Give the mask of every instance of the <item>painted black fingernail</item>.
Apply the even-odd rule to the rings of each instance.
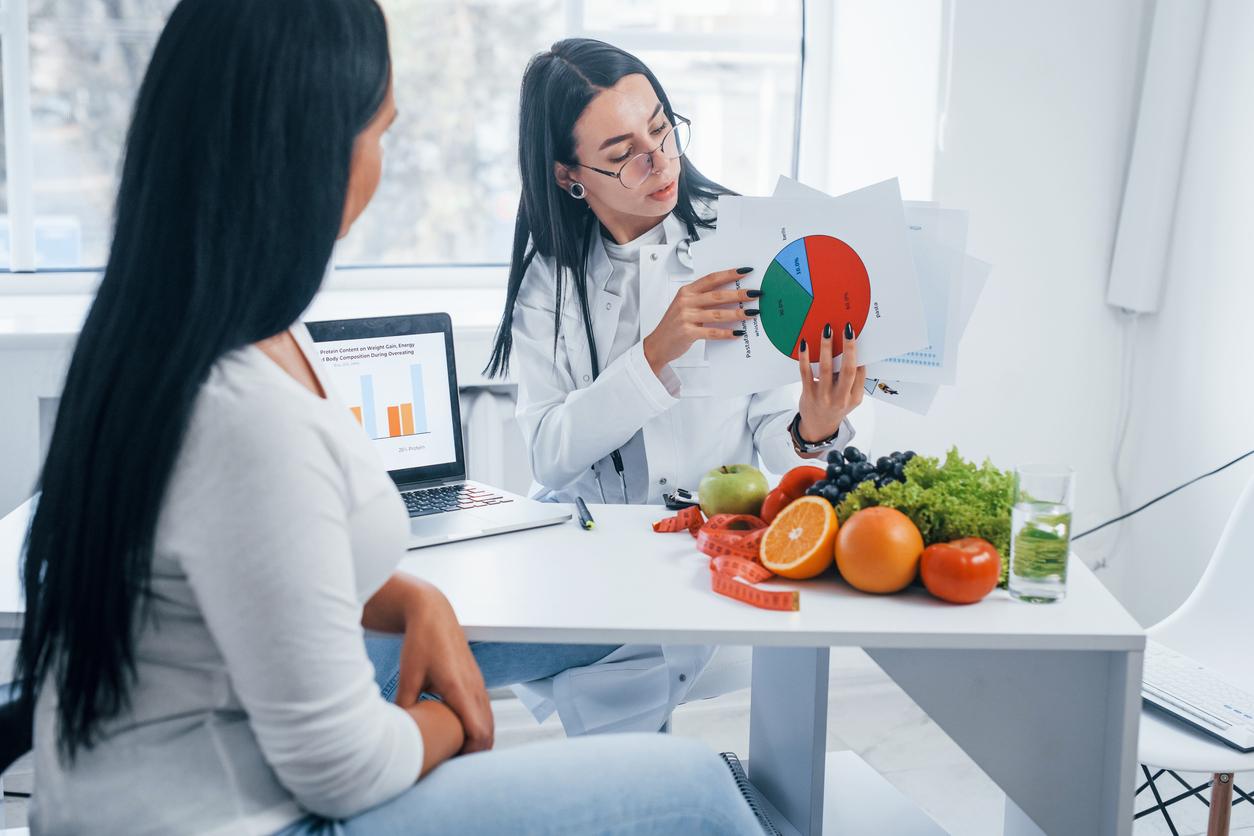
[[[845,326],[844,333],[845,339],[850,340],[854,338],[854,330],[851,323],[847,322]]]
[[[743,275],[749,273],[753,271],[753,267],[741,267],[736,270],[737,273]]]
[[[760,310],[756,308],[749,308],[745,309],[745,313],[749,316],[757,316],[760,312]]]
[[[746,333],[744,329],[737,329],[732,331],[733,335],[738,337],[742,336]]]
[[[823,339],[830,339],[832,335],[832,329],[830,323],[825,324],[823,332]]]
[[[751,289],[746,291],[747,296],[751,299],[758,298],[762,295],[761,290]]]
[[[807,353],[807,343],[805,339],[801,339],[799,346],[799,353]]]

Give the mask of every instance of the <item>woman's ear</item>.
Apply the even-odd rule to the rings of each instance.
[[[564,191],[569,191],[572,183],[577,182],[573,179],[570,167],[560,163],[554,163],[554,174],[555,180],[560,188]]]

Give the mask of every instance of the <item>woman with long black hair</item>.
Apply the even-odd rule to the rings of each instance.
[[[642,61],[615,46],[591,39],[567,39],[531,60],[522,82],[519,145],[522,192],[515,228],[506,302],[488,373],[505,374],[517,352],[518,415],[527,443],[538,496],[567,502],[578,496],[607,502],[656,503],[677,486],[693,488],[707,470],[723,464],[761,460],[771,471],[782,472],[850,441],[854,430],[845,418],[862,401],[864,370],[857,367],[856,340],[849,322],[830,322],[820,346],[800,346],[800,384],[746,397],[711,397],[697,384],[691,392],[685,367],[671,366],[702,341],[737,339],[742,321],[758,313],[754,308],[728,310],[734,303],[751,303],[757,292],[723,289],[749,269],[729,270],[695,279],[685,265],[688,245],[716,226],[715,200],[730,191],[703,176],[685,154],[694,126],[674,110],[661,84]],[[666,312],[649,333],[641,333],[641,300],[666,297]],[[822,365],[818,380],[811,374],[811,358]],[[839,375],[833,367],[833,355],[841,355]],[[685,282],[677,294],[668,285]]]
[[[334,245],[369,202],[381,174],[380,138],[394,117],[386,23],[373,0],[182,0],[160,36],[136,102],[121,175],[110,258],[71,361],[22,565],[27,607],[17,669],[20,700],[34,707],[35,792],[31,823],[41,833],[754,833],[759,826],[717,757],[693,743],[656,735],[558,742],[495,752],[484,678],[447,601],[435,589],[393,571],[405,551],[408,518],[393,485],[348,411],[324,386],[298,319],[318,291]],[[397,704],[382,698],[363,643],[362,628],[405,635]]]
[[[518,383],[518,415],[540,499],[656,504],[677,487],[696,488],[703,474],[721,465],[760,461],[779,475],[853,440],[848,414],[862,402],[865,369],[858,367],[854,329],[846,322],[829,323],[818,346],[799,345],[799,383],[747,397],[712,397],[704,368],[680,360],[711,340],[737,339],[758,293],[727,288],[746,268],[694,278],[687,246],[716,227],[715,200],[729,191],[701,174],[685,154],[694,126],[676,111],[654,74],[635,55],[593,39],[567,39],[534,57],[525,71],[521,89],[519,158],[522,186],[504,311],[488,372],[502,375],[513,365]],[[520,691],[538,717],[556,708],[569,730],[586,731],[593,715],[600,727],[619,728],[624,717],[664,718],[679,701],[746,683],[747,660],[724,654],[717,677],[707,668],[713,648],[623,647],[593,667],[561,674],[573,687],[526,686]],[[651,331],[642,326],[642,309],[655,302],[666,310]],[[623,689],[623,665],[631,668],[639,689]],[[820,375],[811,374],[811,358],[819,361]]]

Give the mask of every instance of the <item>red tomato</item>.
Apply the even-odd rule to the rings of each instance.
[[[788,471],[781,479],[776,489],[781,491],[792,499],[796,499],[804,495],[806,490],[814,484],[826,478],[826,469],[812,466],[799,466]]]
[[[785,507],[793,501],[793,499],[777,488],[769,492],[765,498],[759,515],[761,519],[768,523],[772,522],[777,514]]]
[[[823,468],[808,466],[801,466],[792,469],[782,477],[778,486],[768,494],[763,503],[760,518],[769,523],[785,507],[796,499],[801,497],[810,486],[826,478],[826,472]]]
[[[922,580],[928,591],[936,597],[952,603],[965,604],[979,601],[995,588],[1000,577],[1001,557],[993,545],[980,538],[964,538],[948,543],[934,544],[923,550],[920,566]]]

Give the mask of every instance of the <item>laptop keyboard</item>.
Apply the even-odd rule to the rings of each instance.
[[[415,517],[508,503],[514,500],[473,485],[458,484],[401,492],[410,517]]]

